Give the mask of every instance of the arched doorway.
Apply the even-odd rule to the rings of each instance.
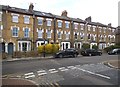
[[[13,43],[11,41],[8,45],[8,53],[9,55],[13,54]]]
[[[0,44],[0,52],[5,52],[5,43],[3,42],[1,43]]]

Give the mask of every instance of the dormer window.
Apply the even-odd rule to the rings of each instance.
[[[11,14],[12,16],[12,22],[18,23],[18,20],[19,14],[15,14],[13,13]]]
[[[30,16],[26,16],[25,14],[24,18],[24,22],[25,24],[29,24],[30,18]]]

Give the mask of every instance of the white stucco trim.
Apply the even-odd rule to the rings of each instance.
[[[51,21],[53,20],[49,18],[48,18],[45,19]]]
[[[18,41],[18,49],[17,50],[23,52],[22,47],[22,43],[27,43],[27,51],[30,51],[31,49],[31,41]],[[19,50],[19,42],[21,45],[20,44],[21,48],[20,46],[21,49]],[[28,47],[29,45],[30,42],[30,47]]]
[[[65,23],[71,23],[69,21],[65,21]]]
[[[61,20],[57,20],[57,22],[64,22]]]
[[[84,26],[84,24],[82,23],[80,23],[80,26]]]
[[[66,44],[68,44],[68,48],[70,48],[70,42],[61,42],[61,50],[63,50],[66,49]],[[63,45],[64,45],[64,49],[63,49]]]
[[[44,43],[44,41],[37,41],[36,44],[37,48],[38,47],[38,43],[39,43],[41,47],[41,43]],[[45,45],[46,44],[49,42],[45,41]]]
[[[27,17],[29,18],[31,17],[27,15],[23,15],[23,17]]]
[[[12,16],[14,16],[14,15],[19,17],[20,15],[15,13],[11,13]]]
[[[37,19],[42,19],[43,20],[45,18],[41,17],[37,17]]]

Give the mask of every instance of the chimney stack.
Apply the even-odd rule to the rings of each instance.
[[[30,3],[29,7],[29,11],[32,12],[33,12],[34,5],[32,4],[34,3]]]
[[[108,27],[111,27],[113,25],[110,23],[109,22]]]
[[[61,15],[62,16],[68,17],[67,16],[67,12],[68,11],[64,10]]]
[[[91,22],[92,18],[91,20],[91,16],[90,16],[86,18],[85,21],[90,22]]]

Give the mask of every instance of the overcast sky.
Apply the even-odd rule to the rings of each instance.
[[[79,18],[84,20],[86,18],[89,16],[93,17],[92,18],[92,21],[95,22],[100,22],[104,24],[112,23],[113,28],[118,26],[118,3],[120,0],[0,0],[0,4],[3,5],[9,5],[13,7],[23,8],[24,9],[28,9],[30,3],[33,3],[34,5],[34,10],[42,11],[45,12],[49,12],[57,15],[61,15],[61,14],[63,10],[67,10],[69,18],[70,17]]]

